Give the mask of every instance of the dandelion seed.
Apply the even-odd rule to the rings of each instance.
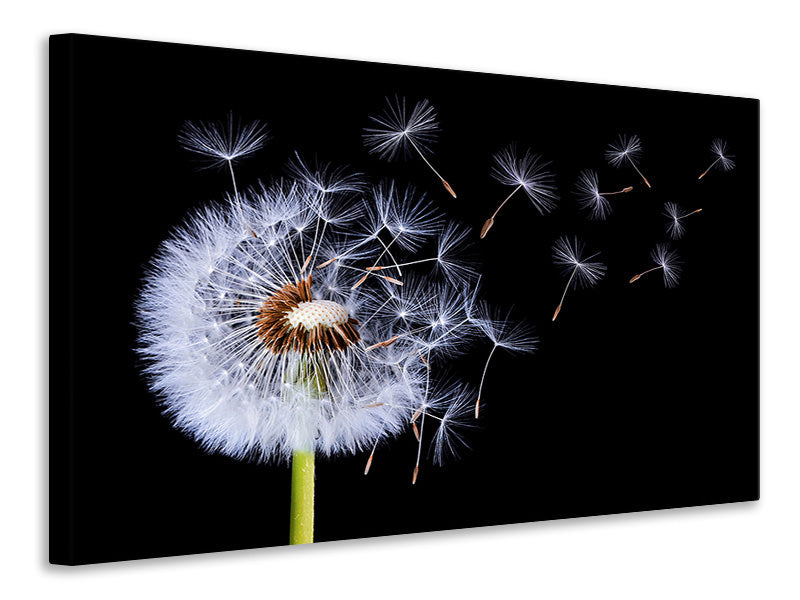
[[[725,171],[731,171],[735,166],[734,155],[730,153],[727,142],[719,138],[715,138],[712,142],[710,150],[712,154],[715,158],[709,166],[698,178],[698,180],[702,179],[709,171],[715,168]]]
[[[633,283],[648,273],[661,269],[665,286],[671,288],[677,286],[681,270],[681,264],[678,257],[677,251],[671,249],[665,244],[658,244],[654,250],[650,254],[651,258],[656,264],[656,266],[632,277],[628,283]]]
[[[550,163],[545,161],[539,156],[526,149],[521,157],[515,145],[510,145],[494,155],[494,165],[491,173],[492,177],[502,184],[515,187],[484,224],[480,234],[481,239],[485,237],[493,226],[498,213],[515,194],[521,190],[526,194],[536,210],[541,214],[548,213],[555,208],[558,197],[556,192],[554,175],[549,169]]]
[[[599,261],[591,261],[597,254],[584,258],[584,244],[575,237],[561,236],[552,247],[554,264],[561,267],[563,275],[570,274],[558,305],[551,320],[555,321],[561,311],[566,294],[571,285],[584,288],[593,287],[606,275],[606,265]]]
[[[439,425],[433,437],[434,464],[442,465],[447,457],[456,457],[462,449],[468,447],[464,433],[475,426],[471,418],[473,413],[472,400],[475,391],[467,385],[457,381],[451,380],[443,384],[431,394],[435,400],[442,399],[446,408],[439,421]]]
[[[629,186],[617,191],[600,193],[599,188],[597,172],[590,170],[584,170],[580,172],[575,188],[578,198],[578,203],[581,208],[589,211],[591,219],[598,220],[605,220],[612,211],[611,202],[605,197],[629,192],[633,190],[633,186]]]
[[[681,238],[685,232],[685,226],[681,221],[687,217],[703,211],[701,208],[690,212],[686,212],[675,203],[665,203],[663,214],[668,219],[667,228],[667,233],[672,239],[677,240]]]
[[[642,153],[641,142],[638,136],[634,135],[630,136],[620,135],[616,143],[609,144],[609,146],[605,153],[606,158],[612,166],[619,167],[627,162],[633,167],[640,176],[648,188],[652,188],[650,184],[639,168],[637,163]]]
[[[233,113],[229,113],[227,121],[213,122],[185,122],[178,135],[178,142],[186,150],[202,156],[207,163],[207,167],[219,167],[227,164],[233,187],[234,196],[237,207],[241,212],[241,203],[233,166],[234,162],[261,149],[268,139],[268,130],[266,125],[259,121],[252,121],[243,125],[234,121]]]
[[[528,324],[511,319],[511,313],[501,314],[495,309],[484,304],[480,304],[477,309],[477,313],[474,321],[477,326],[489,339],[493,345],[485,364],[480,382],[474,410],[475,419],[479,417],[480,406],[482,398],[482,393],[489,365],[497,349],[501,348],[513,353],[527,353],[532,352],[536,349],[538,340],[533,334],[533,330]]]
[[[253,121],[245,124],[235,123],[233,113],[229,113],[227,120],[218,122],[185,122],[178,136],[178,141],[184,149],[202,156],[213,166],[220,166],[237,160],[261,149],[268,139],[268,130],[265,124],[259,121]]]
[[[456,192],[432,165],[425,154],[432,154],[431,145],[435,142],[440,130],[435,109],[427,99],[419,101],[409,113],[406,98],[396,97],[393,101],[386,97],[387,105],[380,114],[369,117],[375,126],[364,129],[363,136],[364,145],[371,154],[375,154],[384,159],[393,160],[401,155],[408,156],[412,148],[440,180],[447,191],[456,199]]]

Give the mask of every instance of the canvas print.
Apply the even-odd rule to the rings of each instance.
[[[75,35],[51,37],[51,561],[76,564],[328,541],[758,499],[758,102],[754,100]]]

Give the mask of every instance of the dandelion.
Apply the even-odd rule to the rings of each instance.
[[[596,172],[591,170],[584,170],[580,172],[576,186],[576,191],[578,198],[578,203],[581,208],[589,211],[591,219],[598,220],[605,220],[612,211],[611,203],[605,196],[627,193],[633,190],[632,186],[626,187],[617,191],[601,193],[599,190],[598,177]]]
[[[214,122],[197,122],[187,121],[183,126],[178,135],[178,142],[186,150],[200,155],[207,163],[208,167],[228,166],[234,189],[234,196],[238,199],[238,190],[233,168],[234,162],[261,149],[268,139],[268,130],[265,124],[259,121],[253,121],[243,124],[234,121],[233,113],[229,113],[226,121]]]
[[[385,183],[362,194],[345,173],[319,165],[313,169],[298,159],[292,168],[299,178],[249,188],[236,200],[199,209],[163,243],[148,268],[137,304],[140,355],[144,358],[150,385],[176,427],[196,439],[203,449],[243,460],[292,463],[290,543],[313,542],[314,457],[370,451],[365,471],[369,471],[380,444],[410,429],[419,441],[411,482],[418,480],[423,444],[431,444],[435,464],[461,444],[464,404],[473,397],[466,382],[446,380],[447,365],[471,348],[484,331],[512,326],[476,318],[477,288],[470,265],[456,256],[465,244],[465,230],[445,219],[412,190]],[[436,261],[418,261],[414,257],[431,246],[437,250]],[[388,276],[374,269],[388,259]]]
[[[666,203],[662,214],[668,219],[667,228],[667,232],[670,237],[675,240],[680,239],[685,232],[685,226],[682,222],[682,219],[702,211],[702,207],[690,212],[686,212],[675,203]]]
[[[387,105],[381,113],[369,118],[375,125],[364,129],[363,136],[364,144],[370,153],[389,160],[394,160],[401,155],[406,156],[413,149],[440,180],[447,191],[456,199],[456,193],[450,185],[431,164],[426,155],[432,153],[431,146],[436,140],[440,130],[435,109],[427,99],[419,101],[409,113],[406,98],[397,98],[393,101],[386,97]]]
[[[681,264],[676,250],[670,250],[666,244],[658,244],[651,252],[650,256],[656,266],[636,275],[629,280],[629,283],[633,283],[646,274],[661,268],[665,287],[670,288],[677,286],[681,270]]]
[[[599,261],[590,260],[599,254],[597,253],[584,258],[584,244],[575,237],[561,236],[552,247],[554,264],[560,267],[564,275],[569,274],[568,280],[558,306],[553,315],[552,320],[555,321],[561,310],[567,292],[570,286],[586,288],[595,286],[606,274],[606,265]]]
[[[619,167],[627,162],[633,167],[640,176],[649,189],[651,187],[650,183],[640,170],[636,163],[641,156],[642,151],[640,138],[635,135],[630,136],[620,135],[616,143],[609,144],[609,146],[605,153],[606,158],[612,166]]]
[[[712,142],[710,149],[711,153],[715,158],[708,168],[698,177],[698,180],[702,179],[707,173],[715,167],[724,171],[731,171],[735,166],[734,155],[730,153],[727,142],[719,138],[715,138]]]
[[[494,155],[494,165],[491,173],[493,178],[502,184],[515,187],[510,194],[503,200],[488,220],[484,223],[480,235],[481,239],[485,237],[494,224],[496,216],[505,205],[518,191],[523,190],[539,214],[546,214],[555,208],[558,198],[555,187],[554,175],[549,169],[550,163],[544,161],[541,156],[533,154],[530,150],[526,150],[524,154],[520,156],[517,149],[514,145],[510,145]]]
[[[479,386],[476,402],[474,408],[474,415],[477,420],[479,416],[483,389],[489,365],[497,349],[501,348],[513,353],[530,353],[536,349],[538,340],[535,336],[531,327],[525,323],[512,319],[510,311],[504,314],[486,304],[480,304],[477,308],[476,324],[489,339],[494,344],[486,360]]]

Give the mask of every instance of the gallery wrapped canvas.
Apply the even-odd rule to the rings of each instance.
[[[51,37],[51,459],[51,561],[74,564],[317,542],[758,499],[758,104],[755,100],[76,35]]]

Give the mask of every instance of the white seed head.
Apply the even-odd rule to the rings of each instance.
[[[477,307],[475,322],[477,326],[490,340],[495,346],[500,347],[512,352],[528,353],[534,351],[538,345],[538,340],[532,327],[523,321],[512,317],[511,311],[502,312],[496,308],[482,302]]]
[[[430,146],[436,140],[439,130],[436,111],[427,99],[419,100],[411,110],[405,97],[395,97],[394,99],[386,98],[386,106],[379,114],[369,117],[374,126],[365,128],[363,132],[363,143],[370,153],[389,160],[410,154],[414,146],[423,154],[430,152]]]
[[[600,261],[590,260],[598,255],[597,253],[585,258],[585,245],[574,236],[570,237],[565,235],[557,239],[552,248],[554,263],[561,268],[563,275],[570,276],[574,274],[571,285],[578,287],[592,287],[604,277],[606,272],[606,265]]]
[[[599,191],[598,177],[596,172],[591,170],[584,170],[580,172],[575,188],[578,200],[578,203],[581,208],[589,211],[589,217],[594,220],[605,220],[612,211],[611,204]]]
[[[726,171],[732,170],[735,166],[734,156],[730,151],[727,142],[721,138],[717,138],[712,141],[711,148],[711,152],[715,159],[715,163],[714,167]]]
[[[685,227],[681,220],[687,214],[675,203],[670,202],[665,204],[663,214],[668,219],[667,226],[667,232],[670,237],[675,240],[680,239],[685,232]]]
[[[641,157],[642,150],[640,138],[636,135],[629,136],[624,134],[619,136],[616,142],[609,145],[605,153],[606,158],[612,166],[622,166],[625,162],[629,160],[634,163]]]
[[[268,130],[265,124],[258,121],[253,121],[243,124],[235,122],[233,114],[229,113],[227,120],[218,122],[197,122],[187,121],[179,132],[178,139],[181,146],[188,151],[198,154],[208,162],[208,166],[218,166],[238,159],[253,153],[261,149],[268,139]]]
[[[666,287],[671,288],[678,285],[680,275],[682,270],[680,261],[676,250],[670,250],[668,244],[658,244],[651,252],[651,258],[656,264],[662,268],[663,279]]]
[[[491,173],[492,177],[504,185],[522,188],[538,212],[544,214],[552,211],[555,207],[558,200],[558,195],[556,191],[554,174],[550,169],[550,163],[527,149],[522,153],[513,143],[494,155],[494,163]]]

